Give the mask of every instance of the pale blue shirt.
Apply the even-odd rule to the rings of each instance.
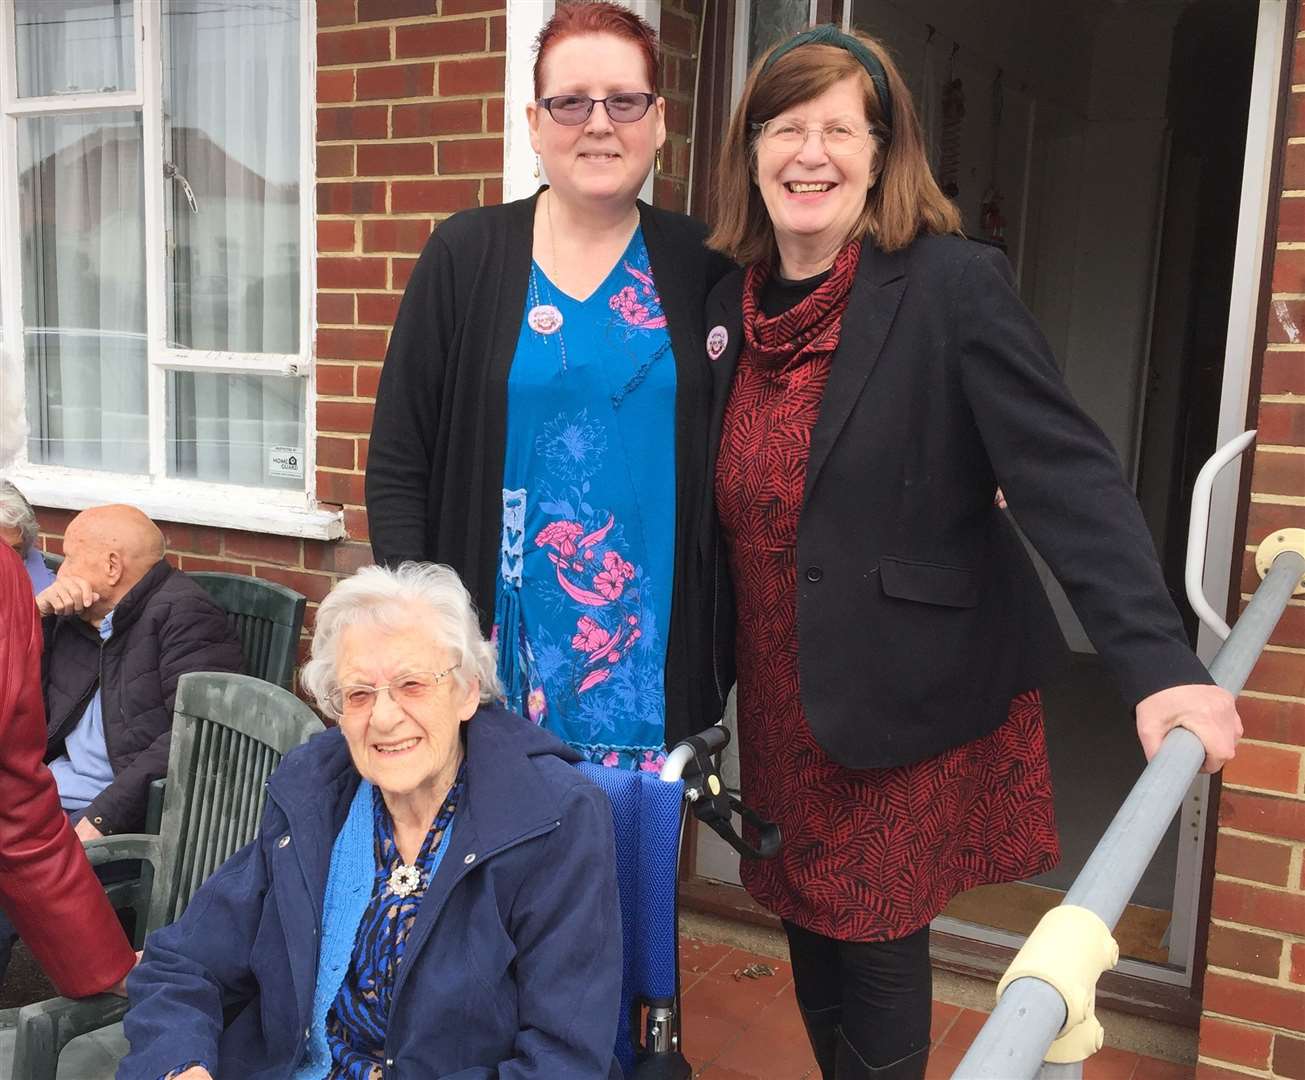
[[[102,688],[98,686],[82,717],[65,741],[65,753],[48,766],[55,777],[62,807],[70,813],[84,810],[114,779],[105,740],[102,709]],[[105,616],[98,629],[103,643],[112,635],[112,611]]]
[[[54,582],[55,576],[45,563],[42,552],[33,545],[24,558],[24,565],[32,584],[34,595],[38,594]]]

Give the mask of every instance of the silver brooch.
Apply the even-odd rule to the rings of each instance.
[[[394,869],[388,879],[388,886],[391,892],[400,897],[406,898],[418,889],[421,884],[421,871],[414,865],[401,864]]]

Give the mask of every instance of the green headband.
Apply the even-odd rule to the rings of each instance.
[[[762,74],[770,70],[779,59],[796,48],[809,44],[821,44],[843,49],[855,58],[868,73],[876,89],[887,126],[892,127],[892,106],[885,69],[880,61],[862,42],[831,24],[824,24],[798,34],[774,50],[762,66]]]

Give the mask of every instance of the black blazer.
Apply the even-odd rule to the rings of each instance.
[[[439,561],[458,570],[479,608],[485,633],[492,623],[502,524],[502,478],[507,428],[507,383],[524,314],[531,261],[536,197],[459,213],[438,226],[419,257],[402,300],[379,383],[366,469],[365,492],[371,543],[376,561],[392,566],[406,560]],[[704,247],[705,227],[689,217],[639,203],[640,222],[671,338],[677,378],[675,427],[676,539],[665,685],[668,737],[694,732],[719,720],[728,687],[712,669],[712,586],[699,553],[704,507],[710,505],[705,485],[711,378],[703,348],[706,294],[732,265]]]
[[[851,767],[895,766],[923,759],[986,734],[1006,720],[1011,697],[1037,686],[1065,645],[1041,585],[1014,527],[992,501],[1000,483],[1014,518],[1053,570],[1130,705],[1167,686],[1212,681],[1189,647],[1135,497],[1104,434],[1074,402],[1032,317],[1014,292],[1009,264],[997,249],[956,237],[929,236],[891,255],[865,244],[810,447],[797,542],[798,657],[802,704],[813,734],[834,760]],[[726,329],[727,347],[713,364],[712,467],[741,341],[742,271],[721,280],[708,299],[706,326]],[[718,664],[729,666],[734,632],[728,602],[721,600],[716,637]],[[709,557],[715,540],[704,532],[703,543]]]

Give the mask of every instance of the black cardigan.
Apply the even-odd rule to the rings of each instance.
[[[480,609],[482,628],[488,633],[492,620],[502,525],[502,476],[506,436],[507,382],[524,312],[531,260],[536,197],[460,213],[439,225],[417,262],[401,304],[379,385],[366,471],[366,497],[371,542],[376,560],[390,566],[406,560],[439,561],[459,571]],[[676,367],[676,546],[665,680],[667,738],[670,743],[718,720],[730,678],[713,672],[711,640],[713,585],[700,552],[700,536],[712,526],[704,519],[710,380],[704,350],[704,298],[730,265],[704,247],[705,227],[690,218],[639,203],[640,222],[669,330]]]
[[[894,766],[920,760],[984,735],[1005,721],[1012,696],[1038,686],[1064,641],[1023,543],[992,499],[1000,482],[1013,516],[1056,575],[1129,704],[1170,686],[1212,681],[1191,650],[1164,581],[1140,509],[1106,437],[1072,400],[1042,334],[1014,291],[1008,262],[996,249],[956,237],[925,237],[890,255],[865,243],[810,446],[797,538],[797,624],[800,691],[806,719],[820,744],[835,760],[854,768]],[[722,279],[708,300],[707,325],[727,329],[728,347],[715,363],[712,447],[716,448],[741,342],[742,273]],[[732,652],[734,630],[725,604],[716,640],[722,654]],[[704,534],[704,555],[710,557],[714,538]]]

